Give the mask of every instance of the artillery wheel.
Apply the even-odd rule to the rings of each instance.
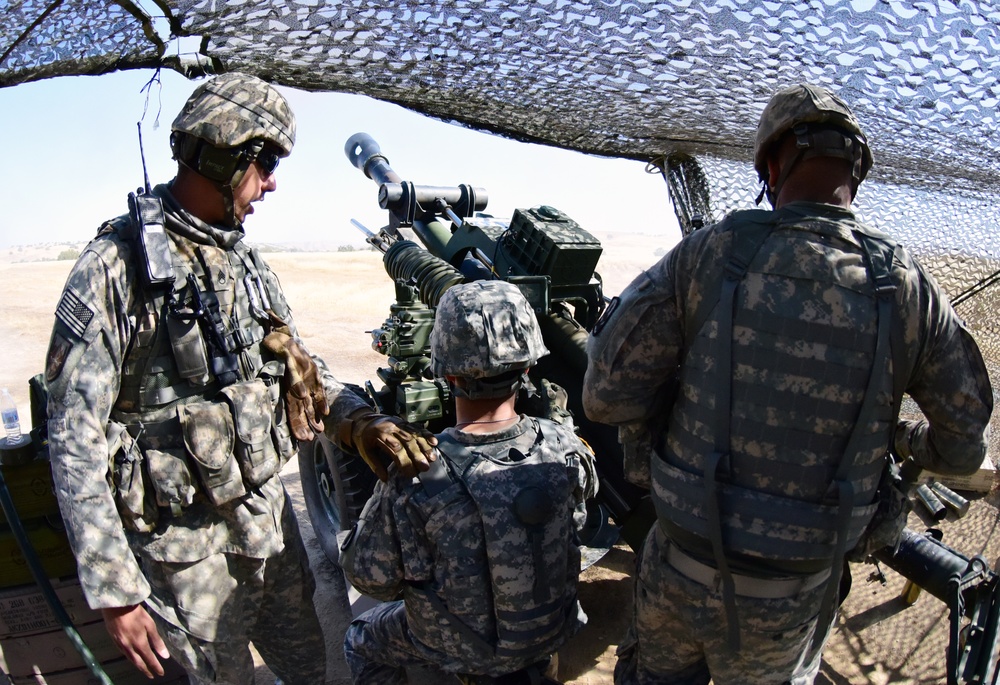
[[[337,534],[343,530],[348,530],[357,520],[377,481],[376,477],[361,457],[345,453],[322,435],[312,442],[300,444],[299,468],[305,502],[316,536],[327,558],[335,564],[339,564],[339,549]]]

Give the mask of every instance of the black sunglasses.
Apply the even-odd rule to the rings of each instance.
[[[255,160],[261,167],[265,174],[269,176],[274,173],[281,159],[280,153],[265,148],[258,153]]]

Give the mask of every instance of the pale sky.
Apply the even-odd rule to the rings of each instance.
[[[297,115],[298,133],[295,151],[277,169],[277,190],[259,204],[245,226],[250,242],[363,244],[363,235],[349,223],[353,218],[375,231],[387,222],[387,214],[377,206],[377,186],[349,164],[342,149],[351,134],[364,130],[377,140],[390,163],[404,180],[431,185],[468,184],[486,189],[490,200],[486,212],[507,220],[516,208],[546,204],[557,207],[591,232],[622,231],[680,236],[663,177],[647,173],[642,162],[597,157],[539,145],[522,143],[431,119],[400,107],[361,96],[332,93],[313,93],[280,87]],[[152,84],[149,99],[140,91],[155,72],[142,70],[87,77],[61,77],[0,89],[0,130],[4,131],[3,181],[0,185],[0,247],[89,240],[103,221],[125,212],[127,194],[143,183],[136,123],[141,119],[148,173],[152,184],[169,180],[176,170],[167,145],[171,122],[196,84],[169,70],[161,71],[162,87]]]

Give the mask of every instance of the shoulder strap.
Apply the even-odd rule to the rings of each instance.
[[[704,473],[708,528],[714,559],[719,572],[728,627],[728,641],[734,650],[739,649],[739,628],[736,615],[734,580],[726,558],[722,538],[721,509],[717,486],[719,471],[727,472],[730,466],[731,393],[732,335],[736,290],[746,274],[753,259],[776,225],[768,212],[766,221],[763,216],[745,217],[751,220],[737,223],[733,228],[732,248],[729,259],[725,267],[720,295],[716,301],[721,312],[718,335],[720,345],[718,362],[721,385],[718,390],[715,433],[715,450],[706,458]],[[709,308],[699,307],[697,315],[700,319],[692,330],[692,335],[696,335],[715,306]]]
[[[724,230],[733,233],[730,259],[724,270],[724,279],[726,274],[738,275],[737,283],[741,280],[754,256],[775,225],[772,213],[761,210],[745,210],[732,215],[727,220],[729,225]],[[688,331],[691,338],[698,333],[723,295],[723,291],[720,291],[720,297],[713,299],[709,297],[704,298],[688,320]]]
[[[846,534],[855,500],[854,481],[855,471],[859,468],[857,443],[876,409],[877,381],[889,355],[893,357],[893,417],[898,416],[899,406],[897,398],[901,398],[902,392],[896,392],[905,382],[905,375],[898,363],[904,355],[897,336],[895,345],[889,332],[899,328],[894,322],[896,311],[895,284],[891,278],[891,269],[897,245],[876,239],[856,229],[853,234],[858,238],[865,253],[877,300],[877,335],[871,370],[861,407],[849,437],[834,479],[838,504],[838,532],[832,564],[832,575],[820,606],[818,625],[827,625],[832,619],[839,588],[839,579],[848,551]],[[886,444],[888,448],[895,422],[891,421]]]
[[[438,458],[431,465],[431,469],[418,473],[418,478],[429,496],[433,497],[441,493],[457,478],[461,479],[473,462],[478,459],[477,455],[467,446],[459,442],[452,436],[446,433],[438,434]]]

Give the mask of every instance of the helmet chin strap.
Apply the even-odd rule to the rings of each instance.
[[[245,154],[241,154],[239,163],[230,180],[226,183],[213,181],[219,189],[222,196],[224,215],[224,225],[236,229],[240,228],[242,224],[235,214],[235,188],[237,188],[257,155],[249,156]]]
[[[174,157],[178,162],[207,180],[219,190],[222,202],[223,214],[222,225],[233,228],[241,228],[241,223],[235,214],[235,188],[239,186],[250,166],[263,148],[263,142],[255,140],[238,148],[223,150],[211,147],[206,141],[186,135],[182,136],[175,132],[171,138],[171,145],[174,152]],[[227,179],[223,180],[209,171],[214,165],[220,173],[224,168],[228,174],[228,166],[232,164],[232,172]],[[207,155],[211,158],[210,162],[205,161]],[[225,156],[220,161],[220,155]]]

